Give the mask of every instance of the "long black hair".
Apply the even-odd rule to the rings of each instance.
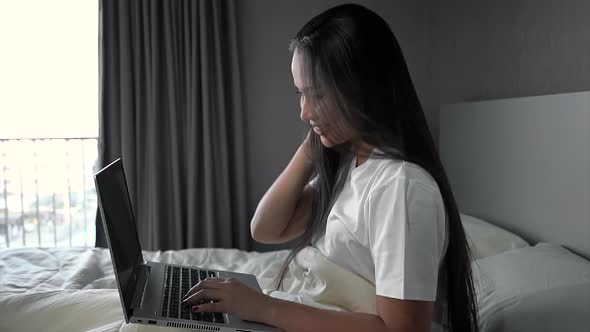
[[[451,331],[478,331],[477,307],[471,268],[471,256],[454,197],[445,172],[437,152],[400,47],[396,38],[386,22],[378,15],[365,7],[354,4],[346,4],[331,8],[315,17],[302,27],[290,43],[290,52],[297,52],[302,60],[307,85],[314,93],[310,94],[321,122],[331,124],[344,123],[353,130],[357,138],[380,151],[371,157],[387,158],[407,161],[422,166],[435,180],[441,193],[445,207],[448,225],[448,247],[441,266],[442,282],[446,285],[447,321],[442,324]],[[314,165],[314,174],[317,178],[308,227],[297,240],[293,249],[287,258],[277,279],[277,288],[281,287],[289,264],[304,247],[315,244],[325,232],[327,218],[350,170],[350,157],[359,152],[348,142],[328,148],[322,144],[318,135],[310,135],[310,143]],[[334,137],[343,132],[335,126],[329,126],[330,134]]]

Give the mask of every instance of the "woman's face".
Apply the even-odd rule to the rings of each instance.
[[[334,103],[330,100],[329,96],[323,95],[321,91],[313,91],[306,85],[307,79],[305,76],[303,59],[298,51],[294,51],[291,67],[294,83],[300,97],[300,102],[301,112],[300,114],[301,120],[311,125],[315,134],[319,135],[323,145],[329,148],[350,141],[352,137],[352,130],[339,116]],[[319,106],[317,101],[321,99],[323,109],[319,113]]]

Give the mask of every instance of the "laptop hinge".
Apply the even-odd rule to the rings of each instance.
[[[135,271],[136,275],[136,280],[137,280],[133,297],[131,303],[131,309],[135,309],[140,308],[143,302],[145,293],[149,279],[150,267],[142,264],[137,266]]]

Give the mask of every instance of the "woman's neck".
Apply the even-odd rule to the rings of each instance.
[[[374,147],[370,145],[363,142],[355,144],[354,143],[355,148],[354,149],[356,156],[356,163],[355,167],[357,167],[361,165],[368,160],[371,154]]]

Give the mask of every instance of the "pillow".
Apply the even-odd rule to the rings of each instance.
[[[587,331],[590,327],[590,262],[555,244],[542,243],[532,247],[521,248],[484,258],[472,263],[475,289],[477,293],[480,322],[481,332],[501,331],[506,332],[517,331]]]
[[[518,248],[528,247],[530,245],[517,235],[499,227],[472,216],[460,213],[463,226],[475,260],[476,259],[490,256]]]

